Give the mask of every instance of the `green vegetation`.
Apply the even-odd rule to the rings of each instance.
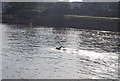
[[[101,19],[107,19],[111,20],[118,19],[116,20],[120,19],[120,18],[108,17],[101,17],[91,16],[87,16],[75,15],[65,15],[65,17],[69,17],[80,18],[88,18]]]
[[[45,11],[46,10],[48,9],[32,9],[34,10],[30,10],[34,12],[39,12],[40,13]]]

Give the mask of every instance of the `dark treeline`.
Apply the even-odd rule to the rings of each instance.
[[[30,13],[32,13],[32,16],[37,15],[33,13],[35,13],[35,12],[40,14],[45,13],[42,15],[63,15],[68,14],[81,15],[94,16],[98,16],[113,17],[118,17],[118,3],[116,2],[93,2],[95,3],[91,2],[90,3],[78,2],[68,3],[60,2],[52,3],[48,2],[50,3],[38,2],[40,3],[32,2],[10,2],[8,3],[4,2],[3,5],[3,9],[5,13],[6,14],[10,14],[19,16],[22,15],[22,16],[27,14],[28,16],[29,14]],[[29,11],[29,13],[27,12]],[[31,18],[31,15],[30,16]]]
[[[81,26],[80,21],[84,26],[84,23],[87,29],[87,23],[85,22],[86,20],[76,18],[67,18],[67,19],[63,16],[68,15],[75,15],[90,16],[107,17],[118,17],[118,3],[116,2],[83,2],[72,2],[74,3],[66,2],[33,2],[3,2],[2,7],[3,12],[2,15],[2,19],[4,23],[4,20],[19,21],[17,22],[24,21],[29,21],[33,23],[33,24],[47,26],[68,26],[71,27],[76,26],[80,27]],[[86,21],[90,22],[89,21],[91,22],[91,19]],[[107,20],[108,24],[110,23]],[[93,26],[91,27],[95,27],[97,26]],[[103,24],[105,23],[103,22],[102,22]],[[110,22],[111,24],[111,21]],[[73,22],[75,23],[72,23]],[[67,22],[67,25],[66,24]]]
[[[3,5],[3,9],[4,13],[2,14],[7,14],[16,16],[18,17],[29,18],[43,14],[41,15],[63,15],[67,14],[80,15],[95,16],[113,17],[118,17],[118,3],[116,2],[105,2],[99,3],[101,2],[96,3],[98,2],[90,3],[82,3],[84,2],[80,3],[81,2],[67,3],[60,2],[52,3],[48,3],[40,2],[42,3],[30,2],[10,2],[8,3],[4,2]]]

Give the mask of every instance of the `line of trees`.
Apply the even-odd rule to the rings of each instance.
[[[30,19],[35,17],[44,16],[61,16],[69,14],[77,15],[98,16],[106,16],[117,17],[118,15],[118,3],[82,3],[78,2],[74,3],[64,2],[49,3],[40,2],[42,3],[36,2],[9,2],[8,4],[7,2],[7,7],[4,13],[2,14],[8,14],[13,15],[19,18],[23,18]]]

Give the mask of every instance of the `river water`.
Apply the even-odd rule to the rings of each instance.
[[[118,57],[119,51],[117,46],[120,39],[117,32],[104,31],[96,30],[90,30],[71,28],[63,28],[47,27],[41,26],[27,27],[23,25],[12,25],[4,24],[0,26],[2,29],[2,78],[5,79],[118,79]],[[58,46],[62,46],[65,47],[60,50],[56,50],[55,47],[60,47]]]

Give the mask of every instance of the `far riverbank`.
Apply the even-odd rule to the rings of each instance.
[[[60,27],[68,27],[77,28],[84,29],[99,30],[112,31],[116,32],[120,31],[118,29],[118,22],[120,19],[120,18],[106,17],[102,17],[88,16],[72,15],[66,15],[62,16],[41,16],[33,18],[31,22],[31,20],[16,20],[18,21],[14,20],[5,20],[3,19],[2,23],[6,23],[21,24],[26,24],[26,25],[30,23],[32,23],[34,25],[44,26],[48,26],[49,28],[49,26]]]

